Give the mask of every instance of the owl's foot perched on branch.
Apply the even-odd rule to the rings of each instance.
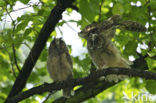
[[[126,75],[122,75],[110,74],[111,75],[107,75],[105,78],[106,81],[112,82],[116,82],[116,83],[120,81],[120,80],[124,80],[129,77]]]
[[[69,98],[69,97],[74,95],[75,94],[73,90],[70,90],[73,88],[66,88],[64,89],[63,90],[63,95],[65,98]]]
[[[68,80],[72,79],[72,75],[73,67],[72,60],[68,50],[67,46],[63,40],[61,39],[63,38],[54,38],[52,42],[50,44],[48,51],[48,52],[47,69],[51,78],[54,80],[52,81],[58,82],[66,80]],[[71,95],[72,87],[68,87],[63,89],[63,93],[64,97],[70,97]],[[60,85],[62,85],[61,82]]]

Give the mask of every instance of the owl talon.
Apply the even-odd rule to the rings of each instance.
[[[57,83],[65,80],[69,80],[72,79],[72,71],[73,67],[72,60],[69,53],[67,46],[64,41],[60,38],[54,38],[54,39],[51,43],[49,48],[48,53],[47,68],[51,78],[56,82],[53,83]],[[68,87],[63,89],[63,95],[66,97],[70,96],[70,91],[71,93],[72,88],[68,88]],[[62,83],[59,84],[62,85]]]
[[[71,96],[74,96],[75,93],[72,89],[71,94]]]
[[[130,76],[127,75],[118,75],[119,80],[124,80]]]
[[[116,83],[120,81],[120,80],[124,80],[130,76],[125,75],[121,75],[111,74],[106,76],[105,80],[109,82],[115,82]]]
[[[117,83],[119,81],[118,76],[119,75],[113,74],[109,74],[111,75],[107,75],[105,79],[105,80],[109,82],[113,82]]]

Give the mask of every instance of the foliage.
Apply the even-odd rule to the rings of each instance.
[[[0,25],[1,23],[0,32],[0,88],[0,103],[4,102],[20,70],[19,70],[22,66],[30,51],[32,46],[38,35],[50,12],[56,4],[56,0],[39,0],[38,2],[34,3],[29,0],[0,0]],[[148,28],[148,31],[144,33],[139,33],[122,30],[117,30],[116,35],[113,41],[122,53],[122,55],[128,59],[130,56],[134,58],[134,60],[142,56],[148,55],[145,59],[147,63],[149,68],[144,68],[150,71],[155,72],[156,64],[156,58],[150,58],[156,55],[155,45],[156,45],[156,0],[103,0],[103,4],[101,0],[75,0],[77,1],[73,4],[79,8],[78,13],[80,13],[82,17],[81,20],[60,21],[57,25],[57,27],[60,27],[67,23],[75,23],[82,28],[91,23],[95,21],[98,22],[99,19],[104,20],[115,14],[120,14],[124,20],[131,20],[136,21],[144,25]],[[108,103],[119,102],[124,102],[122,91],[124,92],[131,98],[131,94],[132,92],[138,95],[142,93],[147,93],[156,94],[156,91],[154,91],[155,81],[147,81],[140,78],[130,78],[102,92],[95,97],[84,102],[85,103],[100,103],[104,102]],[[48,46],[45,46],[33,70],[25,88],[25,90],[29,89],[30,87],[39,85],[45,82],[51,82],[48,74],[46,68],[47,52]],[[80,56],[73,56],[74,66],[74,71],[73,73],[75,78],[80,77],[84,77],[90,73],[91,61],[87,53],[81,55],[85,56],[82,60]],[[23,101],[20,103],[24,103],[31,102],[36,103],[40,100],[44,100],[48,94],[46,92],[45,94],[37,95]],[[33,10],[25,12],[20,16],[16,18],[13,18],[17,11],[21,11],[27,8],[31,8]],[[61,96],[61,93],[59,92],[50,97],[47,102],[50,102]],[[25,4],[25,8],[21,7],[21,9],[14,9],[18,2]],[[51,35],[47,43],[48,45],[51,41],[53,36],[57,35],[56,29]],[[70,15],[73,11],[68,9],[66,15]],[[86,41],[82,40],[85,47]],[[143,102],[141,101],[137,101],[138,103]]]

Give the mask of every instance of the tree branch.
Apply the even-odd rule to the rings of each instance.
[[[154,80],[156,80],[156,73],[140,70],[131,69],[121,68],[109,68],[107,69],[99,70],[90,74],[89,76],[82,78],[77,79],[73,79],[69,81],[58,82],[56,83],[47,84],[47,83],[34,88],[30,89],[27,91],[20,93],[14,97],[8,100],[10,101],[7,102],[11,103],[14,102],[18,102],[22,100],[27,98],[36,94],[40,94],[46,92],[53,92],[57,90],[59,90],[63,88],[72,87],[79,85],[83,85],[82,89],[83,88],[88,88],[88,89],[89,94],[86,93],[86,89],[85,92],[85,96],[77,95],[77,94],[74,96],[66,100],[72,101],[70,100],[74,101],[71,103],[76,103],[73,98],[78,98],[80,99],[79,102],[83,100],[83,101],[89,98],[94,96],[100,92],[102,92],[102,90],[106,89],[111,86],[115,84],[116,83],[107,83],[106,81],[100,82],[97,83],[97,79],[103,76],[106,76],[110,74],[123,74],[127,75],[131,77],[140,77],[149,80],[149,79]],[[93,88],[99,88],[100,90],[96,92],[94,91],[93,90]],[[87,85],[89,84],[95,84],[93,85]],[[89,91],[92,91],[91,94]],[[81,99],[79,98],[83,98],[84,99]],[[83,92],[80,90],[79,90],[79,91]],[[87,87],[90,86],[92,87]],[[56,103],[58,103],[57,101]]]
[[[82,87],[75,91],[75,95],[69,98],[61,97],[54,101],[52,102],[55,103],[66,103],[64,102],[69,103],[80,103],[84,101],[89,99],[90,98],[94,97],[101,92],[106,89],[116,84],[117,83],[112,82],[108,82],[104,80],[100,80],[102,81],[96,81],[92,83],[86,85]]]
[[[24,87],[28,78],[29,77],[32,70],[43,49],[45,45],[47,40],[51,33],[54,29],[56,25],[59,21],[61,18],[61,16],[63,12],[68,6],[72,4],[75,0],[66,0],[64,3],[64,0],[58,0],[58,2],[56,6],[54,7],[49,16],[47,20],[41,30],[38,37],[37,38],[32,49],[29,54],[22,68],[22,69],[15,82],[5,102],[6,103],[7,103],[8,98],[10,98],[18,94]]]
[[[99,17],[98,21],[100,24],[101,20],[101,16],[102,12],[101,11],[104,1],[105,0],[101,0],[101,4],[99,6]]]

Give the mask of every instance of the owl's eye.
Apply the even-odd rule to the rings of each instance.
[[[89,36],[89,38],[92,38],[92,33],[90,33]]]
[[[65,43],[61,40],[60,39],[60,44],[64,44]]]
[[[56,45],[56,40],[54,39],[51,43],[51,45]]]
[[[65,43],[61,40],[60,39],[60,44],[61,48],[64,48],[65,47]]]
[[[95,34],[97,33],[97,29],[95,28],[91,30],[90,29],[90,33]]]

